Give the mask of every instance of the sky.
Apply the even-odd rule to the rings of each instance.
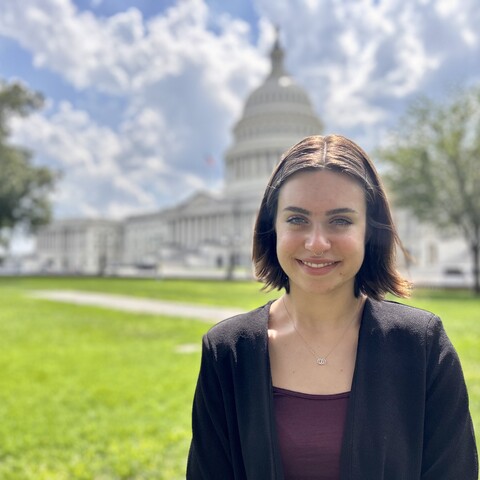
[[[232,127],[240,117],[247,95],[263,81],[270,69],[269,55],[278,25],[281,42],[286,51],[286,67],[297,83],[305,88],[325,126],[324,133],[340,133],[353,139],[368,151],[373,151],[401,120],[410,103],[423,94],[442,102],[453,89],[480,83],[480,11],[477,0],[291,0],[287,2],[271,0],[3,0],[0,15],[0,79],[20,82],[45,96],[45,107],[26,118],[12,121],[12,141],[33,151],[33,163],[48,166],[63,174],[52,197],[55,218],[97,217],[118,219],[171,206],[199,190],[220,190],[223,182],[223,154],[232,142]]]

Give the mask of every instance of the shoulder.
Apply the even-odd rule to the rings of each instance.
[[[435,316],[435,314],[427,310],[401,303],[396,301],[386,300],[377,301],[369,299],[366,306],[370,307],[373,312],[378,315],[388,316],[399,320],[404,319],[414,319],[427,320]]]
[[[260,342],[264,344],[267,340],[269,310],[272,302],[266,304],[251,311],[234,316],[226,319],[213,326],[204,336],[204,344],[215,351],[222,349],[236,349],[239,344],[252,344]]]
[[[412,341],[424,346],[441,341],[448,341],[442,322],[436,314],[426,310],[392,301],[375,301],[369,299],[365,306],[363,321],[363,327],[365,332],[370,336],[396,342]]]
[[[380,301],[376,301],[368,299],[365,308],[364,316],[366,320],[371,320],[373,324],[385,330],[394,330],[403,329],[415,331],[420,330],[424,330],[435,324],[441,324],[439,317],[435,314],[429,311],[397,302],[384,300]]]
[[[432,371],[442,363],[447,364],[459,363],[457,354],[445,330],[441,319],[435,314],[429,311],[392,301],[375,301],[368,299],[365,307],[361,329],[361,337],[362,345],[380,351],[384,359],[392,357],[399,362],[405,362],[405,352],[408,352],[408,359],[418,366],[426,361]]]

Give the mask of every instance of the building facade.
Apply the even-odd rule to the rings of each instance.
[[[99,274],[153,273],[157,275],[206,275],[210,272],[224,272],[227,276],[239,271],[248,276],[252,275],[251,254],[253,226],[265,186],[274,167],[288,147],[306,136],[322,133],[323,125],[314,110],[308,95],[284,69],[284,53],[277,38],[271,52],[271,70],[265,81],[248,96],[241,117],[233,127],[233,143],[225,154],[225,174],[223,190],[218,195],[208,191],[195,192],[190,198],[174,207],[147,214],[130,216],[119,223],[105,220],[69,220],[55,221],[39,233],[37,244],[37,259],[42,270],[63,273]],[[400,211],[394,213],[402,241],[416,261],[403,263],[403,268],[411,278],[419,283],[444,285],[470,284],[472,280],[468,248],[458,236],[440,238],[436,230],[418,222],[406,212]]]
[[[271,172],[285,150],[305,136],[320,133],[323,125],[316,114],[306,92],[298,86],[284,68],[284,53],[277,39],[271,52],[271,71],[263,83],[251,93],[245,104],[242,116],[233,129],[234,142],[225,154],[225,175],[223,191],[218,195],[207,192],[197,192],[189,199],[173,208],[148,216],[132,216],[125,220],[124,262],[143,263],[147,258],[149,263],[160,265],[164,268],[172,268],[176,265],[188,268],[215,269],[244,268],[251,272],[251,249],[253,225],[263,192]],[[151,232],[140,241],[141,232]]]
[[[37,237],[36,256],[37,267],[44,273],[69,274],[96,274],[105,273],[108,267],[117,262],[122,249],[122,223],[109,220],[91,219],[66,219],[56,221],[41,230]]]
[[[406,275],[417,285],[423,285],[433,287],[471,287],[474,283],[472,255],[464,238],[455,231],[442,231],[435,227],[418,221],[409,211],[394,209],[394,219],[402,242],[411,259],[402,263],[402,267]]]
[[[119,223],[97,220],[68,220],[56,221],[39,232],[37,239],[37,256],[42,270],[66,273],[120,273],[138,269],[145,272],[151,270],[164,273],[184,270],[188,272],[214,270],[242,269],[251,274],[251,250],[253,225],[263,192],[271,172],[285,150],[305,136],[322,133],[323,127],[305,90],[296,84],[284,68],[284,53],[277,38],[271,52],[271,70],[264,82],[250,94],[246,101],[241,117],[233,129],[233,142],[225,155],[225,172],[224,187],[220,195],[205,191],[197,192],[185,201],[173,207],[148,214],[130,216]],[[107,244],[113,249],[107,253],[102,248]],[[109,234],[103,234],[108,224]]]

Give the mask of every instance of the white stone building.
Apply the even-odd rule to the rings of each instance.
[[[37,237],[36,258],[38,269],[44,273],[71,274],[97,274],[105,272],[108,266],[116,264],[120,255],[122,236],[122,224],[111,220],[89,219],[66,219],[56,221],[41,230]]]
[[[223,190],[218,196],[208,192],[198,192],[184,202],[170,209],[147,215],[132,216],[125,220],[123,260],[124,264],[155,265],[168,271],[181,267],[191,269],[227,269],[236,266],[251,272],[251,249],[253,225],[263,192],[273,168],[285,150],[305,136],[321,133],[322,125],[314,110],[306,92],[294,82],[284,69],[283,52],[277,40],[271,52],[271,72],[262,85],[253,91],[247,99],[242,116],[233,129],[234,141],[225,156],[225,181]]]
[[[402,268],[410,279],[417,285],[460,287],[467,286],[473,286],[474,281],[472,267],[472,257],[467,244],[463,238],[454,231],[441,231],[436,227],[420,222],[407,211],[394,209],[394,218],[402,243],[413,259],[407,265]]]
[[[37,255],[42,270],[51,272],[93,274],[105,272],[111,274],[140,273],[162,275],[207,275],[213,273],[230,275],[234,269],[247,275],[251,274],[251,253],[253,226],[263,192],[271,172],[285,150],[305,136],[322,133],[323,125],[314,110],[307,94],[284,69],[283,59],[284,53],[277,39],[271,52],[271,71],[263,83],[248,96],[242,116],[233,128],[233,142],[225,155],[225,172],[224,187],[220,195],[205,191],[198,192],[182,203],[170,208],[147,214],[130,216],[120,223],[104,220],[57,220],[38,234]],[[395,216],[401,239],[416,261],[404,267],[411,279],[418,283],[433,285],[464,285],[472,283],[470,254],[465,243],[459,236],[438,235],[438,230],[419,223],[408,212],[396,211]]]
[[[145,273],[149,271],[174,274],[182,271],[193,275],[196,269],[204,273],[209,270],[228,271],[235,268],[251,275],[251,252],[253,225],[263,192],[271,172],[285,150],[305,136],[321,133],[323,126],[315,112],[307,94],[284,69],[284,53],[277,39],[271,52],[271,71],[263,83],[251,93],[246,102],[242,116],[233,129],[234,142],[225,154],[225,172],[224,187],[220,195],[205,191],[197,192],[185,201],[171,208],[147,214],[130,216],[119,224],[102,220],[58,220],[39,232],[37,239],[37,255],[42,271],[62,273],[116,273],[131,272],[132,267]]]

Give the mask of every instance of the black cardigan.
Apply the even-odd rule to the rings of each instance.
[[[439,318],[428,312],[393,302],[367,300],[360,328],[356,363],[348,409],[341,455],[341,480],[478,480],[478,461],[464,378],[458,357],[444,330]],[[194,400],[192,423],[193,436],[187,466],[187,480],[282,480],[283,475],[273,410],[273,395],[268,350],[268,326],[270,303],[251,312],[228,319],[216,325],[204,336],[201,366]]]

